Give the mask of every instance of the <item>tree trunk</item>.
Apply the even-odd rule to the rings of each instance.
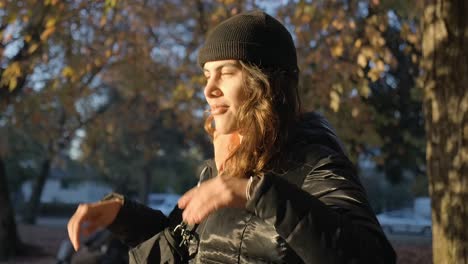
[[[143,169],[143,175],[141,183],[140,195],[140,199],[142,203],[146,204],[148,202],[148,198],[150,190],[151,184],[151,172],[150,165],[145,165]]]
[[[423,68],[425,73],[424,94],[424,109],[426,121],[427,145],[427,170],[429,178],[429,189],[432,200],[433,246],[433,263],[468,263],[468,156],[468,26],[468,2],[464,0],[433,0],[431,4],[426,6],[423,21]]]
[[[45,159],[42,164],[41,169],[39,176],[34,183],[32,193],[23,219],[25,223],[31,224],[35,224],[40,205],[40,202],[44,186],[50,171],[51,161],[50,159]]]
[[[6,174],[6,170],[3,158],[0,156],[0,261],[6,261],[10,256],[14,256],[17,252],[21,243],[18,235],[15,221],[14,212],[10,202]]]

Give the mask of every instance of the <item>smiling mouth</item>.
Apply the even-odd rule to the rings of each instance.
[[[212,115],[220,115],[226,113],[228,110],[229,106],[225,105],[211,105],[211,107],[210,111]]]

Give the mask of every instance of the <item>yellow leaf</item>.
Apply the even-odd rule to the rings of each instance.
[[[307,14],[303,14],[301,17],[301,22],[304,24],[310,23],[310,22],[312,18],[311,16]]]
[[[45,0],[45,5],[52,5],[52,6],[57,4],[58,2],[58,0]]]
[[[104,43],[106,46],[112,46],[110,45],[114,44],[114,39],[110,38],[107,38]]]
[[[6,68],[3,72],[1,81],[1,85],[7,85],[9,90],[12,91],[16,88],[17,84],[17,80],[21,75],[21,68],[19,62],[14,62]]]
[[[54,89],[54,91],[58,89],[59,87],[59,81],[56,79],[52,82],[51,87],[53,91]]]
[[[367,58],[373,58],[374,56],[374,51],[371,47],[367,46],[366,46],[361,49],[361,53]]]
[[[11,14],[9,18],[8,16],[7,22],[8,20],[8,24],[12,24],[16,21],[17,17],[17,14]]]
[[[204,85],[206,82],[206,77],[205,79],[204,75],[194,75],[193,77],[192,75],[191,82],[193,84],[200,85]]]
[[[190,89],[186,89],[188,88],[183,84],[182,83],[178,84],[174,90],[173,95],[175,100],[183,100],[191,97],[193,94]]]
[[[351,112],[352,116],[355,118],[358,116],[360,111],[359,110],[357,107],[353,107],[352,111]]]
[[[384,46],[386,42],[384,38],[383,37],[379,37],[378,39],[377,37],[377,45],[380,47]]]
[[[45,28],[47,29],[43,31],[40,37],[41,40],[44,41],[55,31],[55,27],[47,27],[49,28]]]
[[[326,30],[328,28],[329,24],[329,20],[325,18],[323,18],[320,20],[321,28],[322,30]]]
[[[52,17],[48,17],[50,18],[47,18],[46,23],[46,28],[53,27],[55,26],[56,22],[56,18]]]
[[[339,57],[343,55],[344,49],[343,45],[340,41],[339,43],[331,48],[331,52],[332,56],[337,57]]]
[[[379,30],[379,31],[384,32],[386,31],[387,27],[388,26],[384,23],[383,23],[378,26]]]
[[[417,35],[412,33],[410,34],[408,34],[407,39],[409,42],[414,44],[418,43],[419,40]]]
[[[116,6],[117,2],[117,0],[106,0],[105,3],[105,5],[106,9],[113,8]]]
[[[39,44],[37,43],[33,43],[28,49],[28,53],[31,54],[35,51],[36,51],[39,46]]]
[[[312,18],[313,17],[314,17],[316,13],[316,8],[317,10],[316,6],[312,5],[305,5],[307,6],[303,7],[303,12],[304,14],[308,14],[308,16]],[[300,11],[299,8],[298,11]]]
[[[385,71],[385,65],[383,61],[382,60],[378,60],[376,63],[376,69],[381,73]]]
[[[342,94],[344,90],[342,83],[335,83],[332,85],[332,89],[336,91],[337,93]]]
[[[334,90],[333,89],[330,93],[330,107],[334,112],[338,112],[340,105],[340,97],[338,93]]]
[[[368,63],[366,56],[364,54],[360,53],[357,58],[357,61],[358,65],[362,67],[363,68],[365,68],[367,65],[367,61]]]
[[[368,75],[368,76],[373,82],[377,81],[380,77],[380,73],[375,67],[373,68],[369,71],[367,75]]]
[[[16,79],[11,79],[9,85],[9,91],[11,92],[16,88],[17,84],[17,79],[15,78]]]
[[[358,76],[362,78],[364,77],[364,72],[360,67],[357,71]]]
[[[369,34],[369,38],[370,42],[373,46],[380,47],[385,45],[385,39],[376,31],[371,31]]]
[[[27,35],[24,37],[24,41],[27,42],[31,41],[32,38],[31,35]]]
[[[344,22],[340,20],[337,19],[333,20],[332,25],[332,26],[338,30],[342,30],[344,27]]]
[[[99,23],[100,27],[102,27],[106,24],[107,20],[106,16],[104,14],[101,18]]]
[[[369,87],[368,82],[367,80],[362,80],[364,81],[360,82],[357,88],[360,95],[366,98],[370,95],[371,91]]]
[[[63,77],[70,78],[72,78],[73,77],[75,73],[73,69],[73,68],[69,67],[71,66],[67,66],[62,69],[62,73],[61,73]]]
[[[357,39],[354,44],[355,48],[360,48],[362,46],[362,42],[361,39]]]
[[[385,50],[383,57],[384,62],[387,64],[393,64],[394,62],[393,55],[389,50]]]

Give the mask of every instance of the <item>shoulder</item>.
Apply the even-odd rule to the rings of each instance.
[[[320,114],[315,112],[309,112],[301,115],[296,125],[293,130],[293,136],[291,140],[292,145],[300,145],[305,146],[312,145],[317,146],[318,144],[322,148],[334,152],[346,155],[344,147],[335,130],[326,118]]]
[[[312,186],[306,182],[317,181],[325,181],[326,185],[330,184],[331,186],[340,185],[343,183],[360,185],[355,165],[351,162],[346,153],[343,146],[334,129],[324,117],[317,113],[311,112],[302,115],[294,130],[293,138],[288,146],[289,160],[285,176],[289,178],[288,174],[300,174],[303,176],[294,176],[304,178],[302,187]]]
[[[302,164],[306,164],[310,166],[315,167],[319,161],[325,162],[326,161],[331,162],[334,160],[344,160],[349,161],[344,147],[330,123],[321,115],[315,112],[303,113],[296,125],[292,130],[292,135],[290,138],[287,150],[289,154],[288,160],[295,161],[296,165]]]

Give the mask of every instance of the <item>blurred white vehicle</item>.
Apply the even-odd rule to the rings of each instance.
[[[167,217],[177,204],[178,201],[180,197],[180,195],[171,193],[150,193],[148,197],[148,201],[147,205],[153,209],[158,210],[159,210],[164,214],[165,214]]]
[[[414,233],[421,234],[427,236],[432,235],[432,223],[430,218],[415,214],[413,212],[404,210],[397,210],[399,211],[394,211],[382,213],[377,215],[378,220],[380,223],[384,231],[388,233]]]

